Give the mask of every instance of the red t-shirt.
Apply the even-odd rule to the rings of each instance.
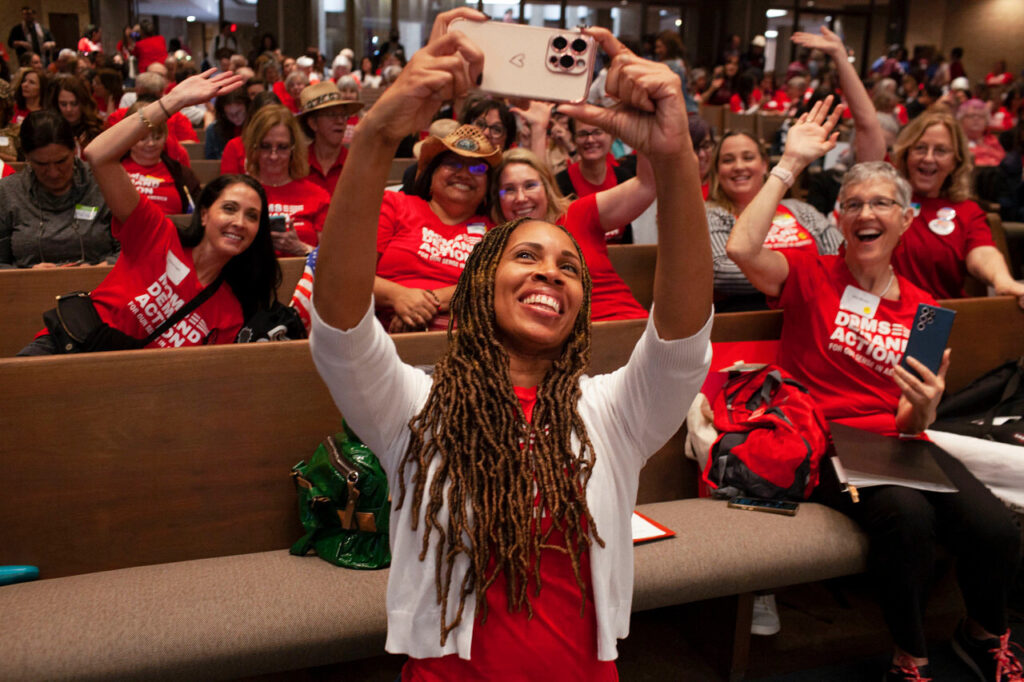
[[[242,141],[242,137],[238,136],[233,138],[226,143],[221,159],[220,166],[220,172],[222,175],[227,174],[245,174],[245,166],[246,162],[245,149]]]
[[[992,112],[990,124],[988,130],[991,132],[1000,132],[1009,130],[1013,127],[1014,123],[1013,117],[1005,106],[1000,106],[996,111]]]
[[[143,73],[151,63],[164,63],[168,56],[166,42],[163,36],[157,35],[140,39],[136,43],[133,52],[138,62],[137,73]]]
[[[319,235],[322,231],[330,198],[325,191],[305,178],[301,178],[280,186],[264,186],[268,202],[269,215],[284,215],[289,216],[300,240],[313,246],[318,246]],[[281,257],[289,254],[277,253]]]
[[[338,156],[330,168],[325,171],[321,166],[315,152],[313,144],[311,142],[308,148],[308,155],[310,172],[306,179],[325,190],[328,195],[332,195],[347,157],[348,149],[343,146],[340,147]]]
[[[578,199],[616,186],[618,182],[613,170],[618,164],[614,157],[609,153],[606,157],[606,171],[603,183],[599,184],[593,184],[584,178],[579,166],[579,162],[572,163],[567,168],[570,180]]]
[[[577,680],[581,682],[612,682],[619,679],[614,661],[599,661],[597,657],[597,624],[588,551],[581,556],[580,571],[588,597],[580,616],[581,596],[568,555],[552,550],[542,551],[540,564],[541,592],[537,595],[531,591],[530,602],[534,615],[528,620],[526,610],[514,613],[508,612],[506,576],[501,572],[485,594],[488,610],[486,623],[478,619],[474,624],[470,660],[464,660],[453,654],[438,658],[424,659],[409,658],[402,671],[402,682],[439,682],[479,680],[523,681],[536,680]],[[536,388],[513,387],[528,422],[532,421],[532,412],[536,402]],[[551,516],[542,512],[539,527],[534,532],[544,533],[551,525]],[[547,544],[564,545],[564,534],[554,530]],[[493,556],[489,568],[494,569]]]
[[[273,91],[275,95],[277,95],[282,105],[286,106],[291,111],[296,114],[299,112],[299,102],[287,92],[284,81],[276,81],[273,86]]]
[[[474,216],[462,223],[447,226],[432,210],[428,202],[418,197],[398,192],[385,192],[381,205],[377,241],[377,276],[410,288],[437,289],[455,285],[464,268],[468,256],[493,224],[487,217]],[[378,315],[386,325],[392,314],[391,309],[379,309]]]
[[[646,318],[649,314],[636,300],[628,287],[615,270],[608,255],[608,247],[600,221],[597,205],[597,195],[593,194],[571,203],[567,211],[557,222],[565,227],[578,242],[592,279],[591,319],[595,321],[617,319],[629,319]]]
[[[841,256],[815,256],[792,249],[781,251],[789,263],[789,274],[778,299],[769,298],[769,304],[784,309],[784,319],[777,363],[806,386],[817,401],[827,419],[835,419],[856,427],[887,435],[898,435],[895,420],[900,391],[892,375],[905,350],[918,303],[935,303],[932,297],[899,276],[900,298],[897,302],[880,298],[875,310],[852,311],[841,308],[841,300],[848,286],[860,288]]]
[[[985,84],[988,86],[1000,86],[1013,84],[1013,74],[1009,72],[1003,72],[998,74],[991,72],[985,77]]]
[[[818,255],[818,250],[816,242],[810,232],[800,225],[790,210],[783,205],[779,203],[770,230],[765,239],[763,246],[775,250],[801,250],[811,255]]]
[[[165,214],[179,214],[184,212],[180,195],[172,177],[165,164],[161,161],[155,165],[146,167],[137,163],[129,156],[122,160],[122,165],[128,173],[135,188],[141,196],[145,196],[159,208]]]
[[[995,246],[985,214],[974,201],[953,202],[947,199],[914,197],[913,207],[916,215],[910,227],[903,235],[892,256],[892,263],[896,272],[938,299],[964,297],[963,285],[966,274],[966,257],[969,251],[980,246]]]
[[[180,112],[176,112],[167,120],[168,134],[166,139],[165,150],[171,158],[187,166],[191,167],[190,159],[187,152],[180,144],[180,139],[195,141],[199,140],[189,121]],[[128,108],[119,108],[114,111],[106,118],[104,126],[109,129],[125,118]],[[188,136],[182,136],[185,132]]]
[[[110,273],[91,294],[100,317],[114,328],[140,339],[144,338],[183,305],[200,293],[204,287],[198,280],[190,249],[182,247],[175,225],[150,201],[142,196],[137,207],[122,225],[116,218],[112,222],[112,233],[121,243],[121,255]],[[227,283],[222,283],[213,296],[147,347],[151,348],[233,343],[243,323],[241,306]]]
[[[783,112],[787,110],[791,102],[784,89],[781,88],[776,90],[771,99],[762,103],[761,108],[762,110],[775,112]]]

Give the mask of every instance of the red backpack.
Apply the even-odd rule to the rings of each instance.
[[[720,435],[711,448],[703,478],[719,498],[741,494],[770,499],[806,499],[817,484],[820,460],[828,445],[828,433],[825,420],[818,406],[805,387],[773,364],[759,370],[733,373],[713,401],[714,425]]]

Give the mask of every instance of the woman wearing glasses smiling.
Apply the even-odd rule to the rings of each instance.
[[[266,192],[271,220],[273,242],[278,256],[306,256],[318,245],[330,197],[325,191],[306,178],[309,173],[307,144],[297,121],[288,109],[281,105],[268,105],[258,110],[245,128],[242,139],[246,154],[246,171],[257,179]]]
[[[493,224],[489,218],[486,203],[491,170],[501,160],[501,152],[477,126],[463,124],[444,138],[432,136],[423,141],[418,161],[413,193],[385,192],[379,218],[377,246],[378,260],[373,292],[378,316],[390,332],[447,329],[449,302],[469,254]]]
[[[898,273],[939,299],[964,297],[964,280],[968,273],[995,290],[997,294],[1016,296],[1024,308],[1024,285],[1014,281],[1002,255],[995,246],[983,210],[970,198],[972,165],[966,134],[950,114],[927,111],[913,120],[900,134],[893,151],[893,163],[913,188],[914,221],[893,255],[893,265]]]
[[[890,164],[880,161],[857,164],[846,175],[839,194],[840,224],[846,247],[841,255],[821,256],[797,250],[776,251],[763,246],[776,206],[795,176],[835,145],[840,108],[826,117],[830,96],[790,128],[782,160],[738,219],[728,243],[728,254],[753,284],[784,312],[778,364],[806,386],[828,419],[889,436],[922,433],[934,420],[949,363],[948,349],[936,374],[912,357],[906,360],[920,378],[898,365],[919,303],[934,303],[933,297],[893,270],[892,257],[899,241],[914,229],[909,185]],[[954,651],[985,680],[1018,680],[1021,666],[1009,648],[1006,596],[1019,561],[1020,533],[1007,508],[957,460],[940,449],[934,457],[959,492],[934,493],[901,486],[863,487],[857,505],[841,491],[831,467],[822,467],[822,480],[812,499],[836,508],[860,524],[870,539],[868,565],[894,645],[891,667],[883,679],[889,681],[931,679],[923,620],[929,583],[939,543],[956,556],[959,582],[968,612],[954,636]]]

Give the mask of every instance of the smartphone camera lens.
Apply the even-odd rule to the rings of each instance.
[[[549,57],[549,62],[553,65],[557,65],[559,60],[558,56],[553,55]]]
[[[587,42],[579,37],[572,42],[571,46],[573,50],[578,53],[581,53],[585,51],[587,47]]]
[[[572,68],[575,65],[576,61],[574,57],[567,55],[565,55],[560,58],[560,63],[563,68],[568,69]]]
[[[558,36],[553,39],[552,45],[555,49],[560,51],[565,49],[567,47],[568,43],[567,39],[562,36]]]

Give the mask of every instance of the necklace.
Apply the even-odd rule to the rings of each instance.
[[[885,288],[881,292],[877,294],[880,298],[884,296],[889,290],[892,286],[895,281],[895,274],[893,269],[891,265],[889,267],[890,277]]]

